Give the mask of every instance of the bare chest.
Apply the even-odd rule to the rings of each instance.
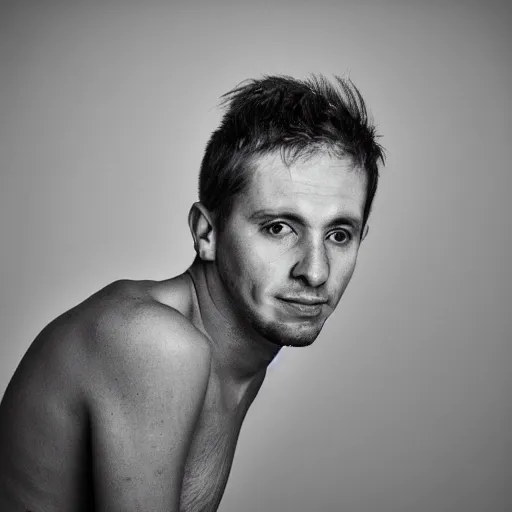
[[[192,440],[185,467],[184,476],[181,493],[180,512],[213,512],[217,510],[225,489],[228,480],[242,423],[249,405],[248,402],[236,410],[231,410],[225,406],[222,400],[208,397]]]
[[[216,424],[207,426],[198,433],[193,440],[185,468],[183,483],[182,487],[180,512],[213,512],[217,509],[225,489],[233,460],[239,431],[239,425]]]

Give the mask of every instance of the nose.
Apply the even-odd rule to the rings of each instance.
[[[299,255],[298,260],[292,269],[292,277],[302,279],[311,287],[318,287],[324,284],[328,278],[330,270],[329,262],[323,240],[315,241],[309,239],[304,241],[299,250]]]

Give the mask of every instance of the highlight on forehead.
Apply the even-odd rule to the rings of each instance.
[[[357,173],[365,173],[365,169],[360,167],[351,156],[339,152],[329,151],[322,147],[323,151],[319,148],[317,152],[310,152],[292,155],[292,156],[283,154],[283,151],[270,151],[251,156],[245,164],[244,172],[247,173],[247,185],[251,184],[255,174],[267,172],[271,173],[277,168],[282,169],[284,166],[290,173],[292,179],[292,168],[298,168],[308,170],[308,164],[318,161],[320,157],[331,157],[332,163],[328,165],[334,172],[342,166],[344,170],[348,170]]]
[[[285,164],[278,154],[270,154],[253,161],[250,172],[251,180],[237,202],[239,207],[251,217],[257,212],[269,216],[300,217],[314,219],[316,223],[329,223],[331,219],[344,216],[350,217],[361,223],[366,195],[367,176],[357,173],[351,163],[325,154],[295,164]],[[346,222],[352,225],[356,222]]]

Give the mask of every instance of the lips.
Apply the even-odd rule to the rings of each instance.
[[[296,297],[280,297],[281,300],[288,302],[306,305],[317,305],[326,303],[328,300],[320,297],[306,296],[300,296]]]
[[[295,297],[291,298],[287,297],[281,297],[280,300],[284,308],[290,313],[296,316],[301,316],[314,317],[319,315],[322,311],[322,307],[327,301],[323,299],[314,297]]]

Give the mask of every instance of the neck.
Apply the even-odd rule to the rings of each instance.
[[[197,320],[198,328],[204,332],[210,341],[214,363],[216,370],[223,378],[239,382],[246,382],[259,375],[264,375],[267,368],[282,347],[270,342],[254,331],[230,305],[224,286],[220,280],[213,263],[196,260],[187,271],[191,278],[195,289],[195,312],[194,316]]]

